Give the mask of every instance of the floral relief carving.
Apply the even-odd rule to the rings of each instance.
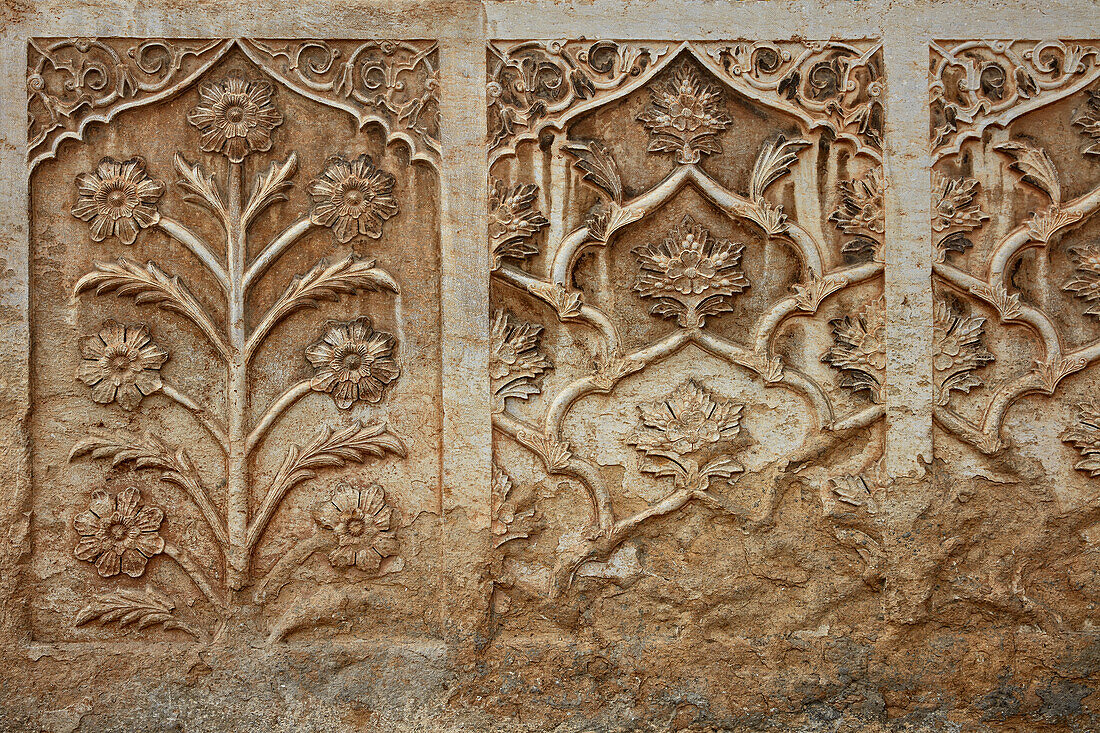
[[[880,50],[875,44],[811,43],[684,43],[495,41],[488,50],[489,234],[493,287],[490,369],[494,439],[494,518],[515,484],[539,486],[533,508],[544,518],[538,539],[528,533],[498,545],[502,573],[493,580],[510,599],[524,598],[552,617],[588,595],[572,592],[578,583],[607,582],[627,588],[626,559],[690,517],[747,529],[771,526],[785,491],[785,472],[802,454],[827,454],[841,437],[872,428],[882,415],[885,313],[878,279],[883,269],[882,79]],[[788,390],[807,410],[785,424],[799,426],[805,437],[762,468],[739,455],[759,438],[742,427],[743,419],[769,409],[731,393],[733,383]],[[843,371],[839,390],[817,357],[806,363],[804,352],[815,339],[785,328],[794,320],[836,316],[837,295],[857,286],[871,290],[870,303],[840,329],[826,363]],[[824,136],[835,142],[856,179],[843,181],[808,162]],[[832,213],[817,191],[840,190],[833,224],[860,234],[846,245],[819,241]],[[747,136],[757,140],[755,159],[734,185],[733,153]],[[745,104],[764,129],[735,129],[735,107]],[[566,488],[584,493],[586,512],[558,497]],[[781,275],[771,268],[786,255],[798,263]],[[497,537],[512,537],[504,519],[493,524]],[[524,468],[515,457],[518,449],[538,462]],[[515,318],[536,309],[539,326]],[[745,491],[765,496],[741,504]]]
[[[957,314],[946,302],[939,301],[934,304],[933,334],[933,368],[936,374],[937,405],[949,404],[952,389],[969,394],[971,389],[982,385],[981,380],[973,373],[995,359],[982,343],[984,318]]]
[[[225,382],[202,385],[211,392],[224,389],[223,408],[208,394],[192,396],[162,373],[172,332],[158,327],[156,341],[147,325],[105,320],[97,333],[81,340],[77,378],[89,388],[92,402],[136,413],[147,397],[176,404],[224,456],[223,473],[209,463],[209,452],[176,445],[150,431],[94,428],[71,448],[70,461],[83,457],[150,472],[197,509],[210,551],[172,541],[174,528],[161,535],[164,510],[141,500],[139,489],[93,490],[89,508],[74,520],[76,558],[94,564],[101,578],[153,576],[144,591],[116,587],[97,594],[76,616],[76,622],[179,630],[203,641],[213,633],[157,585],[160,577],[149,561],[174,563],[189,578],[221,626],[240,610],[243,590],[253,587],[255,604],[274,598],[313,554],[327,555],[330,569],[356,568],[373,576],[397,570],[398,527],[390,501],[379,483],[340,480],[314,508],[315,535],[290,540],[289,550],[262,574],[251,563],[286,496],[336,468],[406,457],[407,446],[377,414],[307,432],[300,443],[280,446],[267,439],[296,403],[314,392],[330,394],[338,410],[383,403],[402,372],[399,340],[364,313],[322,325],[316,341],[293,345],[313,371],[255,412],[251,408],[256,353],[270,340],[286,338],[279,326],[292,313],[365,292],[380,293],[379,305],[401,293],[399,282],[375,260],[354,255],[319,260],[278,290],[266,283],[268,268],[310,233],[329,229],[339,244],[385,238],[387,223],[400,215],[393,174],[377,166],[369,155],[332,154],[307,187],[310,203],[291,224],[262,242],[257,225],[275,204],[287,202],[298,171],[297,152],[258,168],[250,187],[245,180],[243,163],[271,150],[284,118],[274,84],[236,71],[198,86],[198,102],[180,122],[180,136],[224,161],[221,169],[211,174],[177,151],[174,161],[183,200],[199,205],[214,227],[203,227],[162,214],[158,207],[169,194],[141,157],[104,158],[95,171],[77,176],[73,216],[90,223],[90,239],[101,247],[133,244],[141,229],[157,230],[169,243],[159,257],[173,259],[172,247],[182,248],[193,259],[186,271],[216,285],[196,297],[182,279],[151,260],[143,265],[124,257],[96,264],[73,284],[73,295],[115,296],[164,310],[203,336],[225,373]],[[291,610],[275,621],[274,641],[300,625],[299,611]],[[264,310],[253,314],[252,291],[261,283],[274,295]],[[284,454],[280,465],[264,466],[260,448]],[[220,230],[226,237],[219,248],[203,233]],[[219,298],[226,314],[224,320],[209,308]],[[185,380],[192,385],[210,373],[197,371]]]

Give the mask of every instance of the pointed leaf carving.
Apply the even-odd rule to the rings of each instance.
[[[292,178],[297,170],[298,159],[296,153],[292,153],[283,163],[272,162],[265,172],[257,175],[246,207],[241,218],[246,225],[268,206],[278,201],[287,200],[286,191],[293,186]]]
[[[1052,161],[1044,150],[1021,141],[1011,141],[996,145],[994,149],[1014,159],[1009,167],[1021,174],[1021,180],[1041,190],[1048,195],[1054,204],[1061,204],[1061,191],[1058,173]]]
[[[97,594],[91,602],[80,610],[74,620],[74,626],[80,626],[95,620],[104,625],[113,623],[121,627],[135,625],[138,630],[161,623],[166,630],[176,629],[181,630],[198,638],[199,634],[187,625],[176,620],[173,615],[175,604],[168,596],[148,585],[142,590],[121,589],[101,594]]]
[[[582,179],[594,187],[608,194],[614,203],[621,204],[623,196],[621,177],[616,163],[609,149],[597,141],[571,143],[564,146],[563,150],[576,157],[573,165],[583,172]]]
[[[207,176],[199,164],[191,165],[178,152],[174,159],[176,170],[182,177],[177,183],[185,190],[185,200],[206,207],[221,217],[224,221],[228,216],[215,183],[213,175]]]
[[[762,198],[765,191],[768,187],[789,171],[790,167],[798,160],[798,153],[811,144],[807,140],[801,139],[787,140],[785,136],[779,135],[774,139],[766,142],[762,148],[755,162],[750,181],[750,200],[756,201]]]

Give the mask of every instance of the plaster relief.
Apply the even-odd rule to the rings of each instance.
[[[437,619],[421,610],[436,594],[439,453],[438,52],[432,42],[118,39],[35,39],[30,43],[28,76],[31,156],[34,530],[31,584],[34,636],[41,640],[118,638],[210,642],[242,630],[278,642],[289,635],[379,634],[379,609],[385,608],[386,633],[432,634]]]
[[[494,632],[520,636],[567,626],[599,637],[640,620],[655,642],[683,634],[727,637],[808,630],[882,603],[883,539],[876,509],[888,482],[881,470],[886,379],[884,273],[883,74],[880,46],[873,42],[682,43],[500,41],[488,49],[489,242],[492,322],[490,362],[494,440]],[[802,540],[808,532],[824,539],[810,547]]]

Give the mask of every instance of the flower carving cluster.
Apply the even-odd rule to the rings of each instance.
[[[875,402],[881,401],[881,390],[884,383],[886,359],[885,338],[886,323],[885,300],[881,297],[866,304],[855,314],[830,321],[835,344],[822,356],[822,360],[841,371],[840,386],[856,392],[867,391]]]
[[[272,146],[271,132],[283,122],[283,116],[271,101],[273,89],[269,82],[246,80],[234,74],[220,82],[203,84],[199,89],[200,103],[187,114],[188,122],[201,132],[201,148],[207,152],[221,152],[232,162],[240,164],[249,153],[268,151]]]
[[[989,218],[979,207],[974,200],[979,188],[979,181],[971,178],[951,178],[933,170],[931,195],[932,213],[932,226],[934,231],[941,232],[951,229],[972,230],[981,226],[983,221]]]
[[[653,89],[649,105],[637,118],[652,135],[648,152],[674,152],[678,164],[694,164],[699,162],[703,153],[718,153],[723,151],[718,135],[731,124],[732,120],[722,108],[724,100],[721,91],[703,82],[692,67],[684,62],[674,71],[671,78]]]
[[[541,391],[537,379],[553,365],[538,349],[538,339],[543,327],[517,319],[504,310],[498,310],[494,316],[491,331],[491,344],[489,358],[489,368],[493,400],[492,411],[497,414],[505,409],[507,398],[527,399]]]
[[[740,267],[744,245],[713,237],[689,216],[685,216],[679,226],[671,230],[663,242],[641,246],[633,250],[640,263],[640,275],[633,289],[643,297],[657,299],[650,312],[663,317],[676,317],[680,325],[686,327],[701,325],[704,316],[733,310],[730,297],[748,288],[750,283]]]
[[[1100,247],[1095,243],[1070,248],[1069,253],[1075,267],[1073,275],[1063,286],[1063,290],[1071,293],[1090,304],[1084,313],[1100,317]]]
[[[395,339],[391,334],[374,330],[370,319],[364,316],[348,322],[329,321],[323,338],[306,349],[306,357],[316,370],[309,386],[316,391],[330,393],[339,408],[347,409],[360,400],[372,403],[380,402],[386,387],[400,375],[400,368],[394,359]]]
[[[973,372],[994,360],[994,355],[987,351],[982,341],[985,319],[981,317],[961,315],[954,312],[945,301],[937,301],[934,305],[934,331],[933,364],[936,382],[937,404],[946,405],[950,400],[952,390],[969,393],[972,388],[981,386],[982,382]]]
[[[143,397],[158,391],[163,386],[159,371],[170,354],[152,341],[148,328],[144,324],[126,325],[107,319],[97,335],[85,338],[81,343],[82,362],[76,376],[91,389],[91,397],[96,403],[109,404],[116,401],[125,410],[130,411],[136,408]]]
[[[1077,421],[1074,426],[1063,433],[1061,439],[1078,450],[1083,458],[1074,465],[1076,469],[1087,473],[1092,477],[1100,476],[1100,404],[1094,399],[1078,403]]]
[[[78,559],[95,564],[100,576],[106,578],[122,573],[135,578],[143,574],[148,560],[164,550],[165,542],[158,532],[165,516],[159,507],[141,505],[140,490],[126,487],[112,498],[102,489],[94,491],[88,510],[78,515],[72,524],[81,537],[73,552]]]
[[[328,553],[329,564],[337,568],[355,568],[370,573],[378,573],[382,560],[396,554],[399,546],[392,523],[393,509],[387,504],[384,489],[376,483],[364,489],[360,489],[345,481],[338,481],[329,498],[318,504],[313,511],[313,518],[318,525],[334,535],[337,546]]]
[[[529,184],[520,184],[510,188],[501,180],[492,179],[489,201],[489,238],[493,269],[499,269],[505,259],[524,259],[538,253],[537,246],[529,240],[549,222],[535,206],[539,187]]]
[[[836,209],[830,214],[829,219],[845,234],[862,234],[881,235],[885,228],[884,184],[882,168],[875,167],[857,179],[839,182],[838,187],[840,202]]]
[[[124,244],[133,244],[140,229],[155,225],[161,219],[156,204],[166,190],[163,181],[149,178],[144,159],[138,156],[122,162],[104,156],[94,173],[82,173],[77,176],[78,199],[71,209],[72,216],[90,222],[92,239],[98,243],[110,236],[116,237]]]
[[[728,400],[718,399],[691,379],[662,398],[638,406],[641,422],[628,442],[647,457],[641,469],[659,476],[672,476],[678,486],[704,490],[712,476],[728,476],[742,469],[726,453],[714,457],[701,467],[698,459],[690,456],[737,436],[740,432],[740,420],[744,406]]]
[[[1087,90],[1088,98],[1085,108],[1075,115],[1073,124],[1081,128],[1081,133],[1090,139],[1090,143],[1083,152],[1090,155],[1100,155],[1100,89]]]
[[[336,156],[329,158],[320,177],[309,184],[308,190],[313,203],[310,213],[311,223],[331,228],[336,239],[345,244],[358,234],[377,239],[381,237],[384,223],[398,213],[398,206],[393,195],[395,180],[394,176],[375,167],[371,157],[364,154],[352,161]]]

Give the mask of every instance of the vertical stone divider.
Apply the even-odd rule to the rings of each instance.
[[[443,401],[441,521],[441,616],[444,640],[454,645],[457,660],[486,637],[489,595],[487,566],[490,560],[491,447],[492,443],[488,366],[489,338],[489,275],[487,237],[485,62],[486,39],[480,3],[453,6],[453,14],[440,28],[442,136],[442,264],[441,287],[442,331],[442,397]]]
[[[932,382],[933,316],[930,232],[930,159],[928,147],[928,43],[920,33],[900,32],[913,26],[899,22],[895,33],[884,27],[883,42],[887,90],[886,117],[886,246],[885,292],[887,308],[887,353],[886,386],[887,414],[886,469],[893,480],[887,494],[884,536],[887,554],[892,557],[919,555],[919,540],[908,531],[929,497],[931,476],[933,387]],[[916,562],[891,563],[887,573],[885,601],[888,619],[903,622],[913,616],[905,597],[919,603],[920,591],[909,586],[919,580],[919,571],[899,572],[898,568],[915,568]]]
[[[12,22],[0,36],[0,174],[6,182],[0,197],[0,479],[4,483],[0,493],[0,648],[9,650],[30,640],[24,605],[18,594],[21,561],[29,551],[30,493],[29,443],[26,421],[29,410],[29,257],[27,239],[26,112],[26,45],[18,32],[22,26]]]

